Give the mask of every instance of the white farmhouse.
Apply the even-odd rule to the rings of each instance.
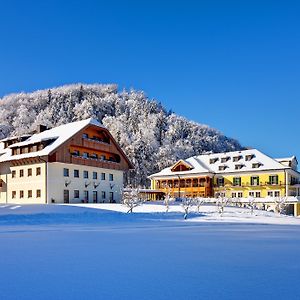
[[[106,128],[93,118],[71,123],[47,130],[44,126],[39,126],[38,132],[31,136],[12,137],[0,141],[0,203],[16,203],[20,204],[47,203],[116,202],[120,202],[123,185],[123,172],[133,168],[128,158]]]

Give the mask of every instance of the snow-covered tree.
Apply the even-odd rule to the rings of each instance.
[[[132,213],[134,208],[143,204],[144,202],[140,194],[139,189],[131,189],[127,191],[123,191],[122,199],[122,203],[128,207],[128,209],[127,213]]]
[[[200,197],[196,197],[195,199],[194,197],[194,204],[195,204],[197,208],[197,212],[200,213],[200,208],[205,202],[205,198]]]
[[[184,211],[184,219],[187,219],[188,215],[190,212],[191,207],[194,205],[194,199],[189,197],[184,197],[183,199],[182,197],[182,201],[181,205]]]
[[[231,201],[231,199],[221,194],[216,200],[217,209],[219,214],[221,215],[219,216],[223,216],[224,210],[224,209]]]
[[[275,197],[274,199],[275,207],[275,211],[280,214],[284,214],[287,206],[288,205],[287,201],[287,197]]]
[[[247,201],[248,199],[248,207],[250,208],[251,212],[252,215],[255,207],[255,198],[253,197],[248,197]]]

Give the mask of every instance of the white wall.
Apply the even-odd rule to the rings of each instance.
[[[64,190],[69,190],[70,203],[80,203],[84,198],[84,192],[86,189],[89,193],[89,202],[93,202],[92,194],[93,190],[98,192],[98,202],[109,202],[109,193],[114,192],[114,200],[119,203],[121,199],[121,192],[123,188],[123,172],[118,170],[106,169],[99,168],[88,166],[69,164],[55,162],[55,163],[48,163],[48,200],[50,204],[53,200],[56,203],[64,203]],[[88,179],[83,178],[83,172],[85,169],[90,174]],[[65,168],[69,169],[69,177],[64,177],[63,170]],[[74,169],[79,170],[79,178],[74,178]],[[74,198],[74,190],[79,190],[79,199]],[[92,178],[93,172],[97,172],[98,177],[96,180]],[[101,172],[106,174],[105,180],[101,180]],[[102,199],[102,191],[106,191],[106,199]],[[109,181],[109,174],[113,174],[113,181]],[[94,183],[99,186],[94,187]],[[86,188],[85,184],[89,184]]]

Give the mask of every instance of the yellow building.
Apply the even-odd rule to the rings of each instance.
[[[247,149],[247,150],[223,153],[217,153],[202,155],[191,157],[185,160],[180,160],[176,164],[150,176],[152,189],[160,190],[165,193],[169,193],[174,197],[186,196],[189,197],[217,197],[221,195],[230,198],[243,198],[254,197],[260,199],[262,203],[268,199],[278,197],[294,197],[291,204],[296,215],[300,208],[298,200],[300,200],[300,174],[297,170],[297,161],[296,157],[277,159],[272,158],[255,149]]]

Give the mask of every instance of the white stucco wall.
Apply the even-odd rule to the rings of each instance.
[[[53,202],[58,203],[64,203],[64,190],[68,190],[70,203],[80,203],[84,198],[84,191],[88,191],[89,195],[89,202],[93,203],[93,191],[98,191],[98,202],[109,202],[109,193],[113,192],[115,201],[120,203],[121,197],[121,192],[123,188],[123,172],[118,170],[106,169],[87,166],[61,163],[56,162],[48,164],[48,199],[49,203]],[[69,169],[69,177],[65,177],[63,172],[64,168]],[[79,178],[74,178],[74,169],[79,170]],[[88,179],[83,178],[83,171],[88,171],[89,175]],[[74,196],[74,190],[79,190],[79,198],[75,199]],[[93,179],[93,172],[97,172],[98,179]],[[102,200],[102,191],[106,192],[106,198]],[[101,180],[101,173],[105,173],[105,180]],[[109,181],[109,174],[113,174],[113,181]],[[99,186],[94,186],[95,184]]]

